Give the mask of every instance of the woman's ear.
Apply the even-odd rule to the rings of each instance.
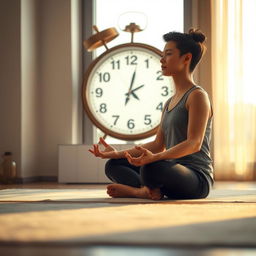
[[[188,54],[185,54],[184,62],[186,63],[190,62],[192,58],[192,54],[190,53],[186,53]]]

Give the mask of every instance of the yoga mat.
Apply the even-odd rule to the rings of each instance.
[[[107,194],[105,189],[6,189],[4,190],[0,190],[0,202],[16,202],[20,201],[33,202],[47,201],[60,202],[69,202],[110,203],[160,203],[157,201],[145,199],[133,198],[110,198]],[[165,199],[159,202],[165,203],[213,203],[220,202],[224,203],[233,202],[246,202],[251,203],[256,202],[256,189],[245,189],[241,190],[237,189],[213,189],[210,193],[207,198],[203,199],[189,200],[171,200]]]

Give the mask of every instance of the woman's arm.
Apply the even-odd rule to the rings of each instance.
[[[153,162],[161,160],[172,159],[179,158],[187,155],[192,154],[200,150],[203,140],[208,120],[211,114],[211,110],[210,103],[208,97],[206,93],[200,90],[196,90],[189,95],[186,106],[188,110],[189,114],[188,128],[187,135],[187,139],[184,141],[167,150],[154,154],[145,148],[141,147],[136,147],[140,152],[140,157],[133,157],[128,153],[124,154],[130,163],[136,166],[141,166]]]
[[[131,157],[137,157],[141,155],[142,154],[141,150],[139,150],[137,146],[135,146],[129,149],[118,151],[110,145],[106,143],[106,141],[102,138],[100,138],[100,142],[98,144],[94,144],[92,148],[88,150],[90,152],[97,157],[106,158],[111,158],[115,159],[124,158],[127,156],[125,154],[128,152]],[[148,143],[142,144],[141,147],[145,148],[151,152],[155,154],[161,152],[165,150],[164,139],[163,133],[161,127],[163,116],[163,114],[166,108],[169,101],[167,101],[164,106],[159,127],[158,128],[156,136],[154,140]],[[99,145],[100,145],[101,143],[104,147],[103,151],[102,149],[101,151]]]
[[[156,154],[156,161],[159,160],[179,158],[187,155],[192,154],[200,150],[201,148],[208,120],[211,115],[211,108],[209,99],[207,93],[201,90],[194,90],[189,96],[187,100],[186,106],[188,110],[189,116],[187,136],[186,140],[163,152]]]
[[[106,143],[106,141],[102,138],[100,138],[100,142],[97,144],[93,144],[93,148],[89,149],[89,153],[90,152],[97,157],[105,158],[109,158],[116,159],[125,158],[126,156],[127,151],[131,157],[137,157],[141,155],[142,154],[141,150],[138,150],[138,146],[135,146],[132,148],[120,151],[118,151],[112,146]],[[157,134],[155,140],[151,142],[141,145],[144,148],[154,153],[162,152],[165,149],[163,140],[163,136],[162,131],[160,126],[159,126]],[[104,148],[102,151],[100,148],[100,144],[102,144]]]
[[[166,109],[168,105],[169,101],[170,100],[167,100],[164,105],[163,111],[162,112],[160,124],[158,128],[156,136],[154,140],[154,141],[140,145],[140,147],[144,148],[155,154],[165,151],[164,137],[163,132],[161,126],[162,126],[163,116]],[[125,153],[126,155],[127,151],[131,157],[137,157],[141,155],[142,154],[141,150],[136,149],[139,148],[136,146],[134,147],[126,150],[120,151],[118,153],[121,159],[122,158],[126,157]]]
[[[127,151],[131,157],[137,157],[141,155],[142,154],[141,150],[138,149],[138,146],[135,146],[132,148],[120,151],[118,151],[112,146],[106,143],[104,139],[100,137],[100,142],[97,144],[93,144],[93,148],[89,149],[89,153],[90,152],[97,157],[105,158],[109,158],[116,159],[125,158],[126,156]],[[143,144],[143,145],[139,146],[147,149],[155,154],[161,152],[165,150],[163,139],[163,136],[160,125],[157,134],[155,140],[151,142]],[[104,150],[99,149],[99,144],[101,144],[104,146]]]
[[[159,125],[155,139],[155,140],[152,141],[141,145],[139,146],[145,148],[155,154],[161,152],[163,152],[165,149],[163,134],[161,127],[161,125]],[[120,158],[124,158],[126,157],[125,154],[127,152],[133,157],[137,157],[141,155],[141,151],[136,148],[136,146],[132,148],[126,150],[118,151],[118,155]]]

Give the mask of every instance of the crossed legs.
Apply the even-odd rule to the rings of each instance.
[[[105,172],[108,178],[115,183],[107,186],[107,193],[112,197],[131,197],[144,198],[156,200],[160,200],[164,195],[173,199],[193,199],[206,197],[209,191],[207,182],[197,172],[192,170],[173,161],[159,161],[140,167],[133,166],[125,159],[111,159],[106,163]]]
[[[107,186],[107,193],[112,197],[133,197],[149,199],[158,200],[162,198],[163,196],[159,188],[150,188],[143,185],[140,174],[140,168],[132,165],[125,159],[110,159],[106,164],[105,168],[105,172],[108,178],[115,183]]]

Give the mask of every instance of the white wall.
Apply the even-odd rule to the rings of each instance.
[[[20,46],[20,0],[14,0],[10,1],[6,0],[0,0],[0,52],[1,56],[0,61],[0,154],[2,155],[5,151],[9,151],[13,152],[16,161],[19,167],[21,162],[21,156],[20,154],[21,148],[21,86],[20,88],[21,80],[21,65],[20,61],[21,57]],[[20,172],[20,167],[18,171]]]
[[[0,154],[7,150],[13,152],[18,166],[19,177],[57,176],[58,168],[58,144],[82,143],[82,129],[81,125],[82,119],[80,94],[81,78],[81,56],[79,56],[80,39],[80,23],[79,6],[80,0],[19,0],[5,1],[1,0],[0,4],[1,16],[1,35],[4,35],[3,42],[1,38],[1,76],[0,113],[2,117],[0,128]],[[71,38],[72,34],[77,39]]]
[[[22,177],[34,176],[34,172],[38,169],[39,153],[38,149],[40,145],[38,139],[40,135],[39,126],[39,117],[38,113],[39,107],[39,58],[39,33],[38,29],[39,21],[37,3],[37,1],[29,0],[21,1],[21,40],[20,38],[21,46],[21,83],[20,85],[21,91],[21,165]]]
[[[71,144],[72,134],[71,126],[72,120],[71,112],[72,108],[71,60],[71,31],[70,0],[45,0],[39,2],[40,8],[40,81],[39,113],[40,135],[39,139],[40,145],[40,149],[39,170],[41,174],[48,176],[57,174],[57,144]]]

